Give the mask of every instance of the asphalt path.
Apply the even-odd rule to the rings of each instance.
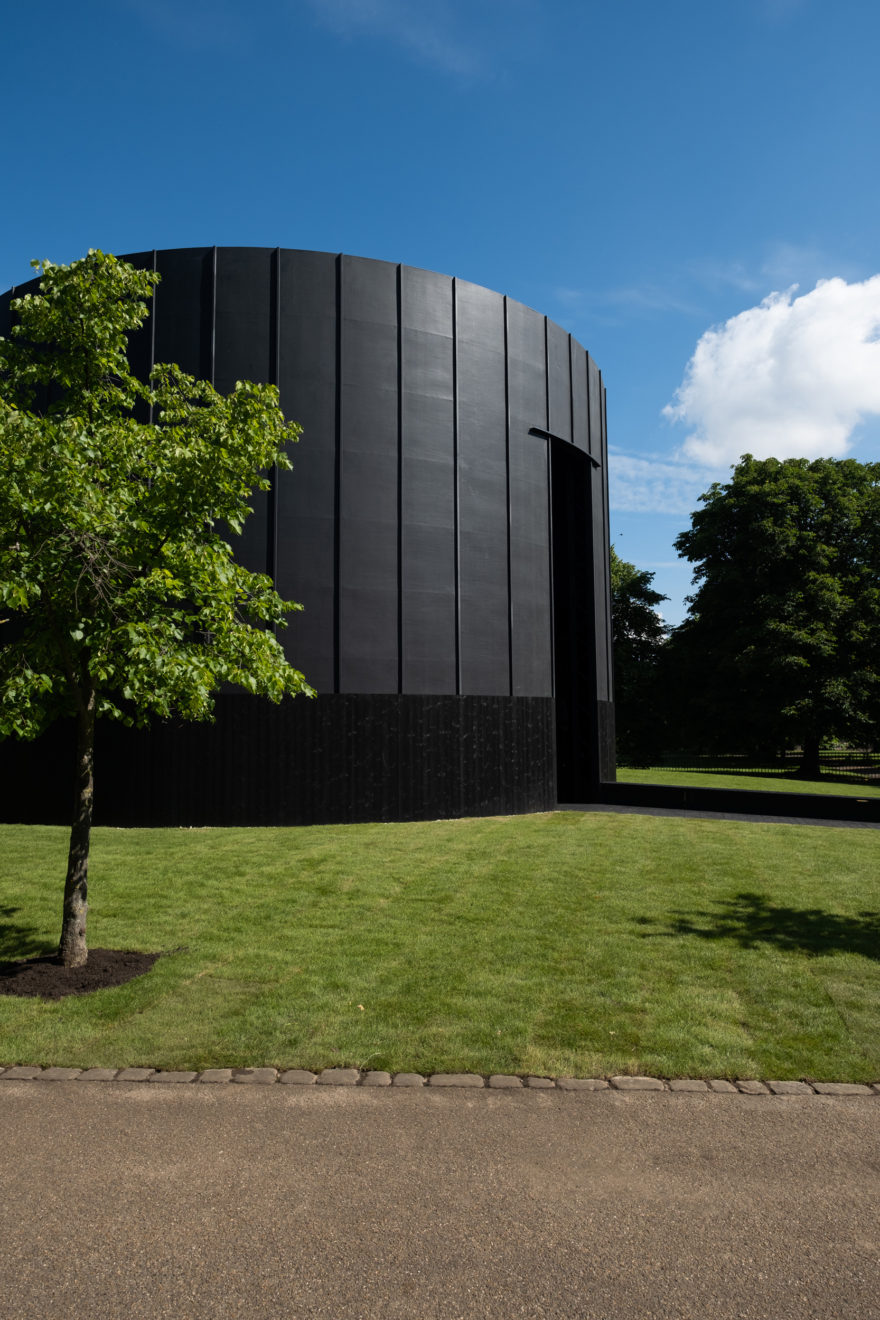
[[[415,1317],[419,1320],[527,1317],[609,1320],[880,1317],[880,1099],[703,1094],[283,1087],[3,1081],[0,1088],[0,1309],[3,1320],[168,1317]]]

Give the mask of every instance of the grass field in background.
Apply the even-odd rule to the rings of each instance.
[[[668,767],[634,768],[619,765],[617,769],[617,781],[631,783],[798,793],[828,795],[841,795],[859,798],[880,798],[880,782],[868,785],[830,777],[817,780],[806,780],[789,773],[765,774],[746,771],[729,772],[709,770],[693,770]]]
[[[125,986],[56,1002],[0,996],[0,1063],[180,1067],[259,1065],[594,1076],[630,1073],[868,1081],[880,1078],[880,836],[877,831],[567,811],[526,817],[295,829],[97,830],[93,837],[89,929],[91,946],[164,951],[149,973]],[[52,950],[57,940],[67,839],[64,829],[0,826],[0,960]]]

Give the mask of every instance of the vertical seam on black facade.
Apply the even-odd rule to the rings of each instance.
[[[610,572],[610,509],[607,440],[607,397],[604,384],[601,384],[601,450],[603,482],[602,537],[604,570],[602,613],[606,653],[606,700],[613,700],[613,647],[611,629]],[[605,528],[609,529],[609,535],[604,534]],[[598,619],[593,626],[598,628]]]
[[[156,364],[156,338],[158,291],[158,284],[154,282],[151,303],[150,330],[150,375]],[[157,249],[152,249],[152,271],[155,275],[158,269],[157,258]],[[151,399],[149,406],[149,421],[152,426],[154,420],[154,407]]]
[[[569,392],[569,430],[571,442],[576,448],[575,432],[574,382],[574,343],[573,336],[569,332],[568,337],[568,370]]]
[[[591,727],[591,739],[588,756],[589,772],[591,776],[599,756],[592,740],[595,736],[598,706],[599,640],[596,634],[597,605],[596,578],[597,531],[594,516],[595,509],[594,484],[598,478],[595,464],[593,428],[593,393],[591,386],[590,355],[586,352],[584,359],[586,382],[587,434],[589,463],[587,477],[587,502],[590,519],[589,535],[587,542],[589,559],[588,565],[588,618],[591,634],[588,659],[589,690],[587,696],[587,705],[590,715]],[[602,645],[603,651],[607,649],[607,641],[603,638]]]
[[[280,381],[281,299],[281,250],[278,246],[270,256],[270,342],[269,381],[278,389]],[[273,462],[269,474],[269,489],[267,493],[267,573],[275,583],[277,571],[278,497],[278,462]]]
[[[554,442],[548,438],[546,442],[546,455],[548,527],[548,593],[550,624],[550,685],[551,697],[556,697],[556,620],[554,592],[555,582],[553,505],[553,466],[551,454],[551,448]]]
[[[508,665],[508,695],[512,697],[514,693],[514,644],[513,625],[511,525],[512,519],[510,458],[511,423],[510,418],[509,359],[509,316],[508,299],[506,295],[502,298],[503,318],[504,380],[505,418],[505,471],[506,493],[506,583],[507,605]]]
[[[555,661],[556,657],[555,634],[556,623],[554,593],[552,481],[552,470],[551,447],[553,443],[548,434],[545,444],[546,448],[546,475],[548,538],[548,555],[547,560],[548,578],[549,628],[550,660],[550,686],[551,694],[555,699],[556,691],[556,676]],[[549,326],[549,318],[545,315],[543,319],[544,325],[545,399],[546,427],[549,434],[551,430],[550,399]]]
[[[210,381],[213,386],[216,382],[216,327],[217,293],[218,250],[215,244],[212,250],[211,279],[210,330]]]
[[[461,599],[460,562],[460,517],[459,418],[458,347],[457,281],[454,276],[451,281],[452,327],[453,444],[453,464],[454,498],[453,502],[454,528],[454,627],[455,653],[455,690],[457,695],[462,695],[461,666]]]
[[[548,318],[545,314],[543,318],[544,338],[544,365],[545,387],[545,414],[546,418],[545,425],[547,431],[551,431],[550,402],[550,376],[549,353],[549,333]]]
[[[403,318],[403,266],[398,262],[396,276],[397,320],[397,604],[397,694],[403,694],[404,662],[403,553],[404,549],[403,526]]]
[[[334,505],[334,568],[333,655],[334,692],[339,693],[341,689],[340,643],[341,639],[341,561],[342,463],[342,433],[343,409],[342,386],[343,314],[343,256],[339,253],[336,258],[336,346],[335,415],[335,452],[334,456],[335,478]]]

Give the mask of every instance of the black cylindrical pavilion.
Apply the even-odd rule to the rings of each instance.
[[[258,494],[236,552],[247,567],[271,574],[280,593],[304,604],[281,639],[290,658],[320,693],[276,706],[244,695],[221,694],[214,725],[159,724],[144,734],[113,727],[100,731],[96,764],[96,820],[107,824],[309,823],[504,813],[552,808],[559,801],[589,801],[599,780],[614,778],[605,399],[600,373],[586,351],[558,325],[519,303],[469,282],[393,263],[311,251],[247,248],[192,248],[140,253],[127,259],[161,274],[150,319],[132,341],[131,360],[139,373],[168,360],[228,391],[239,378],[277,383],[285,414],[304,426],[291,471],[274,473],[270,491]],[[16,819],[67,819],[66,731],[58,729],[32,747],[2,747],[3,775],[13,778]]]

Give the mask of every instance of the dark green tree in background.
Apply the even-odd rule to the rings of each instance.
[[[668,631],[658,608],[667,598],[652,587],[654,575],[620,558],[611,546],[611,568],[612,632],[614,665],[615,717],[618,760],[629,764],[650,763],[662,749],[665,736],[664,704],[660,681],[662,650]]]
[[[713,484],[675,544],[680,554],[694,564],[694,592],[687,617],[669,643],[669,673],[676,675],[679,725],[695,747],[756,752],[800,747],[802,776],[818,778],[821,742],[835,738],[864,744],[876,740],[880,723],[880,464],[852,460],[758,459],[744,454],[727,484]]]
[[[288,664],[273,631],[296,606],[279,598],[270,579],[237,565],[224,535],[241,530],[252,490],[267,488],[266,469],[291,466],[284,449],[299,436],[299,427],[284,420],[275,386],[241,383],[227,397],[169,365],[156,367],[147,383],[134,378],[127,359],[128,334],[143,324],[157,276],[96,251],[69,266],[34,263],[41,272],[39,291],[12,302],[16,323],[8,340],[0,340],[0,641],[0,736],[36,737],[57,717],[74,716],[77,730],[77,775],[59,954],[66,966],[86,962],[87,876],[92,815],[95,724],[98,717],[140,724],[152,717],[210,718],[215,689],[227,682],[272,699],[310,691],[302,675]]]

